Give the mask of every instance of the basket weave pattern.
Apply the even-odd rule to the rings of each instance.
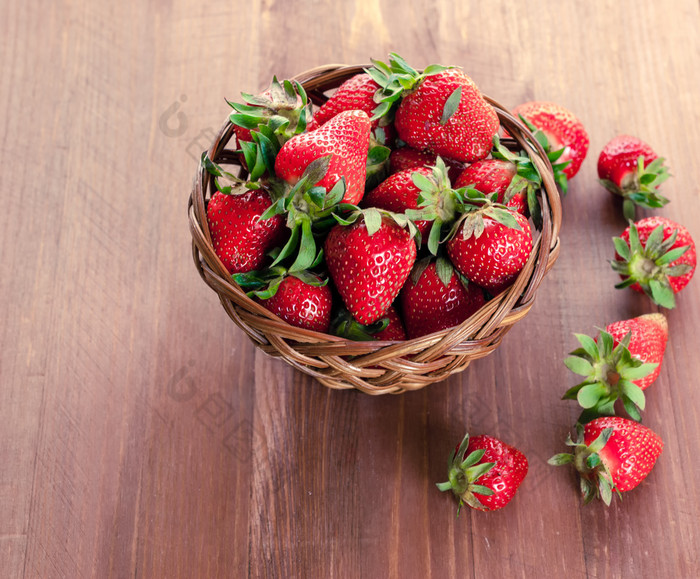
[[[527,315],[533,304],[539,284],[556,260],[559,252],[559,231],[561,220],[561,203],[549,163],[543,150],[527,129],[494,100],[485,97],[495,109],[502,125],[528,154],[542,175],[543,185],[541,200],[544,227],[536,237],[530,258],[512,286],[488,302],[477,312],[458,326],[419,338],[400,342],[373,341],[357,342],[291,326],[255,302],[233,281],[214,251],[207,223],[206,204],[215,190],[212,178],[200,163],[190,196],[188,210],[194,263],[204,281],[217,294],[224,309],[231,319],[267,354],[278,357],[327,386],[336,389],[357,389],[369,394],[399,393],[422,388],[465,369],[473,360],[487,356],[496,348],[512,325]],[[327,100],[326,92],[338,87],[344,80],[363,71],[363,66],[328,65],[301,74],[295,77],[304,87],[313,102],[318,106]],[[237,153],[227,146],[233,135],[233,125],[227,119],[208,151],[210,158],[218,164],[241,166]]]

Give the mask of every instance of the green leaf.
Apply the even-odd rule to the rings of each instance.
[[[436,183],[427,177],[423,174],[419,172],[412,172],[411,179],[413,182],[421,191],[426,192],[434,191],[436,188]]]
[[[605,396],[609,390],[600,382],[590,384],[584,385],[579,391],[577,397],[580,406],[586,409],[593,408],[596,406],[601,397]]]
[[[605,331],[601,331],[597,342],[598,350],[601,359],[609,358],[613,352],[614,344],[614,340],[611,334]]]
[[[474,451],[467,456],[460,464],[460,468],[465,469],[470,467],[478,463],[483,457],[485,453],[485,449],[480,449],[475,451]]]
[[[294,252],[298,246],[301,230],[298,226],[293,228],[290,236],[287,242],[280,252],[278,256],[273,260],[272,266],[276,265],[285,259]]]
[[[638,422],[641,421],[641,414],[637,405],[631,399],[624,395],[622,399],[625,410],[632,419]]]
[[[451,262],[443,257],[439,257],[436,262],[436,272],[439,278],[442,282],[446,288],[449,284],[451,279],[454,271]]]
[[[598,360],[599,356],[598,347],[595,340],[589,336],[584,334],[575,333],[574,335],[578,341],[581,345],[584,351],[589,355],[592,360]]]
[[[428,246],[428,249],[432,255],[437,255],[440,239],[442,224],[442,220],[436,219],[432,224],[429,234],[427,246]]]
[[[456,88],[448,98],[445,103],[442,113],[440,121],[440,125],[445,125],[458,109],[461,99],[462,91],[462,87],[461,85]]]
[[[630,249],[628,245],[622,238],[618,237],[614,237],[613,242],[615,249],[616,253],[626,261],[630,261],[629,260],[631,256]]]
[[[641,388],[632,382],[625,380],[620,380],[619,386],[624,396],[630,400],[643,411],[645,407],[645,395]]]
[[[674,293],[668,281],[664,283],[657,280],[650,280],[649,287],[650,296],[654,302],[658,305],[672,310],[675,306],[675,298]]]
[[[486,463],[481,463],[465,469],[465,474],[467,479],[470,483],[476,481],[482,476],[491,470],[495,466],[495,462],[488,462]]]
[[[301,224],[301,237],[298,254],[293,264],[289,269],[290,273],[309,269],[316,259],[316,247],[315,240],[312,233],[311,227],[311,223],[309,219],[304,219]]]
[[[382,218],[381,213],[377,209],[373,208],[369,208],[363,211],[365,224],[368,234],[371,236],[379,230],[381,226]]]
[[[477,494],[484,496],[491,496],[495,494],[493,490],[483,485],[471,485],[470,490],[472,493]]]
[[[331,159],[333,155],[329,154],[313,160],[306,168],[302,176],[307,178],[308,182],[312,185],[314,185],[321,181],[328,171]]]
[[[593,374],[594,370],[593,365],[589,361],[577,356],[568,356],[564,361],[564,363],[568,369],[577,374],[581,376],[589,376]]]
[[[656,363],[643,363],[638,366],[634,367],[626,368],[624,371],[624,377],[629,380],[634,381],[638,380],[647,376],[653,372],[659,365]]]
[[[655,261],[656,265],[665,265],[669,264],[678,259],[688,250],[690,246],[684,246],[672,249],[664,254]]]

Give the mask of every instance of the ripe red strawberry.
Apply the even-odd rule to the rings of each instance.
[[[606,330],[613,338],[616,344],[621,343],[628,333],[632,333],[628,346],[631,355],[644,363],[657,364],[655,368],[649,375],[633,381],[641,390],[645,390],[656,380],[659,375],[668,339],[668,323],[666,317],[660,313],[651,313],[630,319],[615,322],[607,326]]]
[[[455,452],[448,473],[448,482],[436,484],[441,491],[451,490],[459,499],[460,508],[465,503],[476,510],[491,511],[502,508],[509,503],[528,472],[528,461],[521,451],[491,436],[482,435],[471,438],[467,434]]]
[[[288,232],[283,218],[278,215],[260,221],[260,217],[272,203],[269,195],[263,188],[239,193],[224,194],[218,191],[212,195],[207,207],[207,219],[214,249],[219,258],[230,273],[245,272],[262,268],[266,259],[266,253],[283,242]]]
[[[380,103],[375,112],[375,117],[380,117],[391,112],[393,103],[399,103],[395,113],[394,123],[400,139],[413,148],[421,151],[425,150],[444,157],[464,162],[471,162],[486,157],[490,152],[493,138],[500,127],[499,119],[494,109],[484,98],[472,79],[460,69],[433,65],[428,67],[421,73],[411,67],[399,56],[392,52],[389,65],[376,61],[368,71],[383,90],[378,94]]]
[[[531,253],[533,245],[531,227],[526,218],[520,213],[504,208],[495,212],[488,208],[465,215],[447,244],[447,252],[456,269],[470,281],[496,294],[510,286],[524,266]]]
[[[342,83],[335,92],[319,109],[313,117],[321,126],[340,112],[352,110],[361,110],[371,117],[376,106],[374,95],[380,87],[368,73],[361,73],[351,77]],[[373,131],[379,124],[379,119],[375,119],[371,125]]]
[[[641,219],[627,227],[620,237],[613,239],[616,252],[615,258],[611,263],[612,268],[620,275],[623,281],[614,287],[619,288],[630,287],[649,296],[656,304],[668,308],[675,307],[675,294],[683,290],[692,278],[696,267],[696,250],[694,242],[688,230],[684,227],[664,217],[653,216]]]
[[[459,176],[455,183],[456,188],[471,186],[488,196],[493,194],[497,194],[497,202],[502,204],[524,215],[527,215],[528,207],[526,186],[515,191],[511,189],[512,194],[507,196],[508,189],[517,173],[517,166],[510,161],[490,158],[477,161],[465,169]]]
[[[638,422],[641,418],[640,412],[645,406],[644,389],[650,385],[658,375],[668,336],[668,329],[665,317],[657,313],[612,323],[594,339],[581,333],[576,335],[581,347],[573,352],[565,361],[566,366],[573,372],[584,377],[583,381],[566,392],[563,399],[577,399],[584,410],[579,420],[583,423],[600,416],[615,414],[614,403],[620,398],[628,414]]]
[[[341,112],[316,130],[294,136],[283,145],[275,160],[275,173],[279,178],[292,185],[296,184],[301,178],[305,170],[313,161],[330,155],[330,163],[324,176],[317,184],[328,192],[341,178],[345,179],[345,193],[342,200],[347,203],[356,204],[363,198],[365,184],[366,166],[370,135],[370,120],[366,113],[356,110]]]
[[[407,146],[392,150],[389,160],[390,168],[390,173],[393,174],[409,169],[434,166],[437,161],[437,155],[433,153],[423,151],[419,151]],[[448,169],[448,178],[453,182],[457,179],[465,167],[463,163],[449,159],[443,159]]]
[[[356,216],[353,224],[336,226],[329,232],[324,245],[324,251],[330,275],[347,308],[355,319],[364,325],[369,325],[381,318],[395,299],[409,274],[416,258],[416,244],[412,238],[410,222],[395,216],[401,225],[391,217],[374,209],[368,209]],[[410,226],[408,231],[402,226]]]
[[[304,275],[286,275],[279,283],[272,295],[266,298],[255,297],[255,300],[267,309],[291,325],[324,333],[329,332],[332,298],[330,287],[315,275],[304,271]]]
[[[450,263],[442,257],[432,261],[428,258],[417,263],[401,291],[400,298],[401,310],[409,339],[416,338],[458,325],[475,313],[485,302],[483,290],[473,284],[464,285]]]
[[[658,193],[658,187],[670,176],[663,158],[659,158],[648,144],[635,137],[627,135],[618,135],[605,145],[599,156],[597,169],[601,184],[611,192],[624,198],[623,209],[625,216],[628,220],[634,220],[634,209],[635,205],[646,208],[661,208],[670,201]]]
[[[589,139],[586,129],[578,118],[569,110],[555,103],[538,101],[532,101],[517,106],[512,112],[516,118],[521,115],[544,134],[552,151],[564,149],[562,155],[558,158],[558,162],[572,161],[562,170],[569,180],[577,174],[589,148]]]
[[[663,449],[663,441],[654,431],[634,421],[619,417],[601,417],[583,426],[577,423],[578,439],[574,443],[569,436],[566,444],[575,448],[572,454],[564,453],[553,456],[548,462],[555,466],[572,463],[581,475],[581,489],[585,504],[595,498],[601,498],[608,506],[612,499],[612,491],[620,493],[629,491],[639,485],[652,469]]]

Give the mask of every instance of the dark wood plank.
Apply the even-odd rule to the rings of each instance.
[[[389,1],[329,3],[196,3],[191,0],[146,3],[5,3],[0,6],[0,48],[7,71],[0,79],[0,188],[2,192],[0,284],[0,427],[3,468],[0,476],[0,575],[4,577],[461,577],[465,576],[688,577],[698,576],[700,491],[691,442],[698,439],[700,396],[696,387],[700,282],[692,282],[668,317],[672,335],[661,375],[649,392],[645,423],[660,433],[667,444],[654,472],[638,489],[610,507],[581,505],[573,473],[547,466],[578,414],[574,404],[558,398],[576,379],[561,362],[574,345],[573,332],[591,333],[608,322],[655,310],[643,296],[614,290],[611,238],[626,227],[617,203],[596,183],[596,155],[611,136],[625,131],[643,138],[668,159],[674,176],[663,188],[673,202],[662,212],[699,235],[700,211],[693,129],[697,122],[699,5],[688,0],[665,4],[602,1],[585,3],[413,3],[398,11]],[[531,314],[511,330],[493,356],[475,362],[462,374],[412,394],[374,398],[351,391],[332,391],[258,350],[231,322],[192,265],[185,207],[197,159],[229,112],[223,99],[264,88],[274,73],[283,78],[327,62],[363,63],[395,49],[418,67],[437,61],[462,65],[484,91],[508,107],[532,99],[557,101],[579,114],[591,134],[590,155],[565,198],[561,257],[541,289]],[[498,513],[456,512],[456,502],[433,486],[444,478],[447,456],[466,431],[489,433],[523,449],[531,470],[513,503]]]

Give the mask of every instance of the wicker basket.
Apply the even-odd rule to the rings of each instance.
[[[526,316],[531,308],[540,283],[558,256],[561,203],[549,163],[543,150],[525,127],[496,102],[486,97],[496,110],[502,125],[530,156],[544,178],[541,200],[544,227],[536,237],[530,258],[512,286],[488,302],[477,312],[458,326],[419,338],[401,342],[373,341],[357,342],[291,326],[249,298],[234,282],[214,252],[206,219],[206,205],[214,187],[212,179],[200,163],[195,179],[188,209],[194,262],[202,278],[218,295],[222,306],[233,321],[266,353],[282,359],[332,389],[357,389],[369,394],[399,393],[422,388],[465,369],[473,360],[487,356],[496,348],[512,325]],[[363,66],[326,65],[294,77],[302,84],[314,103],[320,106],[327,98],[326,94],[348,78],[363,71]],[[233,133],[232,123],[227,119],[208,152],[210,158],[221,164],[240,165],[237,154],[227,147]]]

